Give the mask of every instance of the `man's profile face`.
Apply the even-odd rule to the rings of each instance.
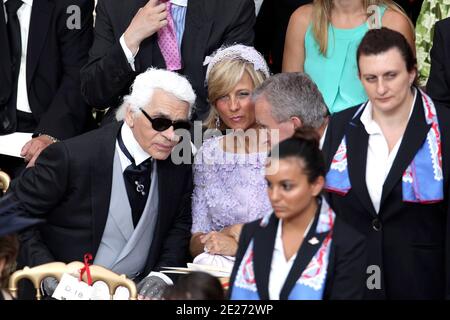
[[[137,111],[136,115],[129,109],[126,116],[126,121],[132,131],[135,138],[143,150],[144,150],[155,159],[160,160],[164,160],[169,157],[173,148],[179,142],[179,137],[176,135],[172,126],[166,130],[160,132],[155,130],[150,122],[141,111]],[[175,121],[188,121],[189,104],[164,91],[159,89],[155,89],[150,103],[143,108],[152,119],[159,118],[166,118]]]
[[[290,137],[294,134],[295,128],[292,121],[288,120],[283,122],[279,122],[273,117],[272,112],[272,106],[262,94],[255,102],[255,112],[256,122],[260,127],[270,130],[268,131],[277,130],[277,135],[272,132],[269,135],[269,142],[271,146],[273,146],[278,143]],[[271,137],[278,137],[277,141],[271,141]]]

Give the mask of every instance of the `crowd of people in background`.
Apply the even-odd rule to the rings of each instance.
[[[231,0],[5,0],[0,3],[0,46],[0,102],[0,138],[15,141],[26,134],[19,157],[0,150],[0,168],[13,178],[5,195],[0,195],[0,300],[12,298],[6,289],[9,276],[17,269],[58,261],[66,263],[82,260],[87,252],[93,255],[93,262],[135,281],[140,299],[332,300],[337,299],[444,299],[450,297],[450,188],[450,0],[311,0]],[[225,292],[220,281],[209,274],[195,273],[180,278],[163,272],[165,267],[186,267],[187,262],[229,270],[230,276]],[[60,281],[48,276],[41,284],[42,295],[51,297]],[[22,282],[18,299],[32,299],[36,290]]]

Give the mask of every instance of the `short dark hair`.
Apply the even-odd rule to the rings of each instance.
[[[0,236],[0,260],[5,258],[5,265],[3,270],[0,274],[0,289],[7,288],[9,277],[14,270],[15,272],[15,263],[19,248],[19,244],[18,239],[16,234],[9,234],[11,235]]]
[[[180,276],[175,285],[166,288],[163,294],[163,299],[168,300],[224,300],[225,296],[224,291],[220,282],[216,277],[204,272],[192,272],[186,275]]]
[[[310,127],[304,126],[297,129],[292,137],[281,142],[276,146],[278,154],[276,159],[297,158],[302,161],[304,165],[303,169],[308,178],[308,182],[312,183],[317,180],[317,178],[326,174],[324,158],[319,146],[320,137],[316,130]],[[274,154],[273,150],[270,155]]]
[[[417,68],[417,62],[412,49],[405,37],[401,33],[384,27],[377,29],[372,29],[367,32],[363,38],[357,50],[357,56],[358,70],[360,73],[360,67],[359,63],[361,55],[377,55],[385,52],[393,48],[398,49],[405,63],[408,73]]]

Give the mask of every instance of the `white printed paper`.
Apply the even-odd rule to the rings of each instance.
[[[0,154],[16,157],[21,157],[20,154],[23,147],[28,141],[32,139],[32,135],[33,134],[29,133],[16,132],[11,134],[5,135],[0,135]]]

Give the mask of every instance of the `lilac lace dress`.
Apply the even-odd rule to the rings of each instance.
[[[267,185],[264,177],[266,153],[239,154],[224,152],[220,144],[221,137],[215,137],[206,140],[196,155],[193,168],[194,176],[194,186],[192,206],[192,216],[193,220],[192,233],[201,232],[219,231],[223,228],[231,225],[245,223],[261,218],[272,210],[267,191]]]

